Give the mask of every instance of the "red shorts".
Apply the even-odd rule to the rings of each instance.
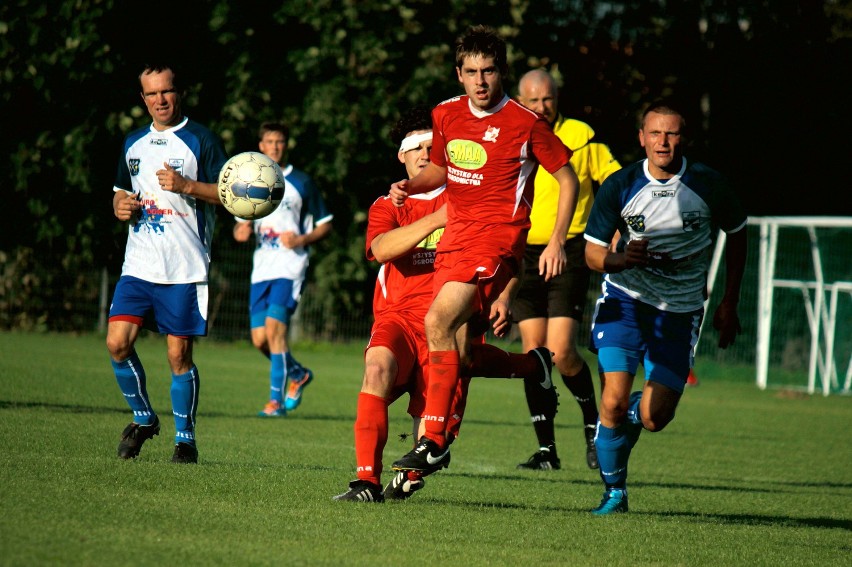
[[[425,394],[426,386],[423,369],[428,362],[428,349],[422,321],[417,325],[409,319],[397,313],[384,313],[374,322],[367,348],[384,347],[391,351],[397,363],[398,372],[387,402],[392,403],[407,392],[411,395],[408,413],[414,417],[421,417],[425,406]]]
[[[510,280],[518,273],[519,260],[510,254],[499,255],[492,247],[478,247],[474,245],[464,250],[437,252],[435,262],[435,273],[433,287],[434,298],[447,281],[476,284],[478,288],[478,292],[474,299],[474,310],[482,313],[487,320],[491,305],[503,291]]]

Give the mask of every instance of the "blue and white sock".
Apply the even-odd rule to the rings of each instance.
[[[270,353],[270,400],[274,400],[283,403],[283,396],[284,384],[286,376],[285,355],[281,353]]]
[[[644,428],[640,412],[640,405],[643,393],[641,390],[632,393],[629,400],[627,415],[627,421],[625,424],[631,450],[635,445],[643,428]]]
[[[600,475],[607,488],[616,488],[625,489],[628,469],[628,462],[632,446],[631,442],[631,431],[636,429],[635,424],[629,423],[622,424],[615,428],[607,428],[598,421],[595,443],[600,469]]]
[[[119,362],[111,361],[117,383],[134,415],[134,422],[143,425],[150,425],[154,422],[156,415],[150,404],[146,387],[146,374],[135,350],[126,360]]]
[[[175,443],[185,443],[195,446],[194,434],[200,381],[197,367],[193,366],[189,372],[178,375],[172,374],[171,397],[176,430]]]

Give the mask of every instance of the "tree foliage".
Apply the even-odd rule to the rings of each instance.
[[[434,104],[459,92],[453,69],[453,41],[469,24],[484,23],[496,26],[508,40],[512,83],[524,71],[540,66],[552,71],[561,83],[560,109],[591,124],[624,163],[639,158],[635,115],[650,98],[672,94],[685,100],[690,110],[695,153],[736,180],[751,214],[837,213],[837,207],[822,200],[801,198],[801,186],[815,178],[786,167],[794,155],[799,164],[819,164],[819,179],[838,177],[847,146],[838,135],[849,126],[848,88],[840,84],[848,65],[852,11],[849,0],[654,1],[534,0],[425,0],[185,1],[159,8],[136,0],[8,0],[0,5],[0,112],[5,136],[0,139],[0,178],[13,212],[2,225],[0,303],[12,303],[10,274],[21,274],[20,258],[28,258],[27,272],[60,265],[71,274],[106,266],[115,273],[123,256],[124,229],[112,216],[110,194],[122,135],[149,120],[138,96],[138,73],[144,61],[164,57],[173,62],[189,89],[184,111],[221,134],[230,153],[256,148],[255,128],[264,120],[284,120],[292,127],[291,161],[314,176],[335,216],[335,235],[321,244],[315,271],[327,308],[363,309],[368,303],[372,268],[363,259],[364,218],[368,205],[402,174],[387,135],[399,113],[416,103]]]

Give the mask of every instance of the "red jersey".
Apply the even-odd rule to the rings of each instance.
[[[430,158],[433,163],[447,169],[448,219],[445,233],[441,240],[441,251],[464,249],[472,241],[485,242],[506,254],[521,258],[530,224],[529,217],[533,199],[535,173],[539,164],[552,173],[569,163],[572,153],[554,133],[547,120],[507,97],[486,112],[471,107],[468,96],[460,96],[443,102],[433,109],[433,143]]]
[[[423,327],[423,321],[432,299],[435,251],[444,229],[438,229],[405,254],[381,266],[376,282],[373,305],[374,316],[378,319],[381,314],[389,312],[403,313],[406,319]],[[369,211],[366,244],[366,255],[369,260],[375,260],[371,247],[373,239],[377,236],[399,227],[408,225],[439,209],[447,200],[447,191],[442,187],[428,193],[410,196],[401,207],[396,207],[387,196],[381,197],[374,202]]]

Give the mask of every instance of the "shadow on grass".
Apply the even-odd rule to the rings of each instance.
[[[44,409],[54,411],[63,411],[73,413],[87,413],[110,414],[115,413],[126,414],[130,411],[126,408],[89,406],[77,404],[64,404],[40,402],[12,401],[0,400],[0,410],[29,409]]]
[[[775,528],[821,528],[840,529],[852,531],[852,521],[832,518],[798,518],[786,516],[765,516],[750,514],[711,514],[703,513],[663,511],[659,512],[647,511],[638,512],[632,511],[623,516],[619,515],[613,516],[627,518],[634,517],[679,518],[701,523],[714,523],[736,525],[761,526],[767,526]],[[433,498],[432,501],[439,504],[472,508],[505,509],[511,509],[535,511],[548,511],[562,513],[571,512],[588,513],[591,507],[586,509],[554,506],[528,505],[520,503],[514,503],[487,501],[462,501],[444,498]]]

